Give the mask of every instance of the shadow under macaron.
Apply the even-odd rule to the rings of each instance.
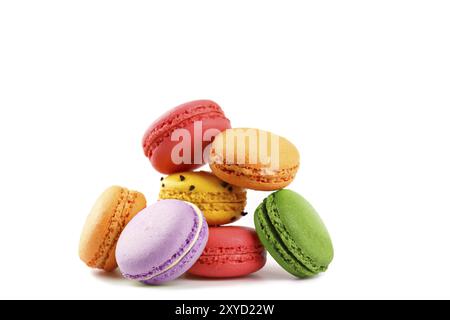
[[[122,286],[126,286],[128,281],[124,279],[119,270],[118,269],[112,272],[107,272],[100,270],[92,270],[92,275],[99,280],[106,283],[122,285]]]
[[[209,287],[214,286],[219,286],[228,285],[232,286],[242,282],[251,283],[290,281],[299,281],[297,282],[312,281],[320,277],[320,274],[316,276],[307,278],[296,278],[277,266],[268,266],[263,269],[253,274],[236,277],[224,278],[208,278],[194,275],[187,273],[175,280],[157,285],[147,285],[137,281],[131,281],[123,278],[119,270],[115,270],[114,272],[106,272],[99,270],[93,270],[92,273],[96,278],[106,283],[145,289],[158,289],[156,288],[165,289],[203,289],[207,283]]]
[[[275,266],[270,266],[266,267],[262,270],[254,275],[258,280],[259,281],[296,281],[301,282],[308,281],[312,281],[318,278],[320,278],[320,274],[315,276],[302,278],[298,278],[292,275],[281,268],[274,265]]]
[[[251,281],[259,282],[282,281],[311,281],[315,279],[320,278],[320,274],[312,277],[302,278],[298,278],[292,275],[281,268],[274,265],[275,266],[267,266],[257,272],[253,273],[249,275],[245,275],[236,277],[220,278],[211,278],[198,276],[190,274],[185,274],[182,279],[200,283],[211,282],[219,282],[221,283],[241,281],[246,281],[253,282]]]

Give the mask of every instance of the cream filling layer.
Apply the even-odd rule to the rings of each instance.
[[[140,280],[138,281],[147,281],[152,279],[168,271],[177,265],[192,249],[196,243],[199,238],[201,231],[203,227],[203,214],[201,210],[195,205],[191,203],[183,201],[184,202],[193,208],[199,220],[198,227],[198,229],[191,243],[187,248],[186,251],[171,264],[162,270],[150,276],[138,279]]]

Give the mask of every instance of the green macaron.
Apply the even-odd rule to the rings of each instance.
[[[333,259],[334,253],[332,242],[328,232],[323,222],[313,207],[301,195],[289,190],[280,190],[268,196],[257,209],[254,216],[257,234],[265,247],[276,261],[287,271],[293,275],[301,278],[310,277],[326,271],[329,265]]]

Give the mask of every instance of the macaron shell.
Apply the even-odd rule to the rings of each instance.
[[[268,131],[254,128],[232,128],[225,130],[215,137],[211,151],[211,161],[218,163],[236,163],[240,160],[245,160],[245,164],[252,168],[259,169],[265,169],[270,170],[273,163],[275,164],[272,158],[272,151],[278,156],[278,165],[280,169],[293,168],[298,166],[300,161],[300,155],[298,150],[295,145],[285,138]],[[239,144],[238,137],[244,138]]]
[[[196,204],[204,214],[209,225],[212,226],[222,225],[235,222],[243,216],[246,204],[246,190],[242,188],[233,186],[225,183],[209,172],[200,171],[202,172],[186,172],[170,175],[161,181],[160,199],[178,199]]]
[[[128,189],[117,186],[113,186],[104,191],[97,200],[86,220],[80,239],[79,250],[80,259],[90,267],[111,271],[115,270],[117,266],[115,255],[115,247],[120,234],[128,222],[140,211],[146,206],[146,200],[144,195],[136,191],[129,191]]]
[[[193,170],[203,166],[207,159],[203,157],[205,148],[210,145],[214,136],[210,137],[204,141],[204,134],[214,129],[218,133],[231,127],[230,122],[225,116],[219,106],[211,100],[198,100],[180,106],[167,113],[153,124],[147,131],[143,139],[143,147],[146,155],[150,160],[154,168],[161,173],[166,174]],[[182,142],[186,146],[190,146],[191,154],[190,160],[186,163],[176,164],[172,158],[172,152],[176,152],[176,147]],[[172,141],[172,133],[178,129],[184,129],[184,133],[188,133],[191,141],[176,141]],[[200,135],[196,135],[194,123],[201,121],[201,126]],[[196,146],[196,142],[199,143],[200,148]]]
[[[291,142],[284,138],[269,132],[257,129],[241,128],[227,130],[216,136],[210,151],[210,167],[214,174],[221,179],[231,184],[250,189],[265,191],[276,190],[288,186],[294,179],[299,168],[300,158],[298,150]],[[239,134],[247,137],[240,144],[236,138]],[[272,144],[278,148],[272,150]],[[250,139],[253,133],[254,140]],[[234,145],[229,145],[232,140]],[[240,154],[242,158],[237,158]]]
[[[191,204],[176,200],[161,200],[138,214],[128,225],[123,232],[118,242],[116,252],[117,260],[122,274],[127,278],[150,284],[171,280],[179,276],[190,267],[190,259],[195,259],[195,248],[199,248],[206,243],[207,237],[201,228],[207,224],[198,208]]]
[[[202,255],[194,266],[189,271],[190,274],[203,277],[212,278],[226,278],[246,276],[263,268],[266,262],[266,252],[253,229],[244,227],[232,227],[214,227],[210,228],[210,233],[208,242]]]

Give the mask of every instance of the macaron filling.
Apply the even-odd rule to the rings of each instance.
[[[229,192],[231,191],[223,192],[197,192],[189,193],[181,191],[170,190],[166,188],[161,191],[159,195],[160,199],[177,199],[185,201],[189,201],[193,203],[207,203],[222,204],[241,203],[246,201],[246,192]]]
[[[124,277],[134,280],[141,281],[148,281],[163,274],[167,272],[179,264],[185,257],[192,250],[200,236],[200,234],[203,228],[203,216],[201,211],[195,206],[190,203],[186,202],[192,209],[195,213],[196,217],[192,229],[185,242],[175,254],[168,260],[161,265],[157,267],[153,267],[152,270],[147,273],[137,275],[123,274]]]
[[[239,165],[230,165],[215,163],[211,164],[219,170],[227,174],[237,176],[244,176],[249,179],[256,182],[269,183],[282,183],[290,181],[292,178],[292,176],[296,174],[299,168],[298,165],[291,168],[275,170],[268,168],[256,168],[251,166]]]

